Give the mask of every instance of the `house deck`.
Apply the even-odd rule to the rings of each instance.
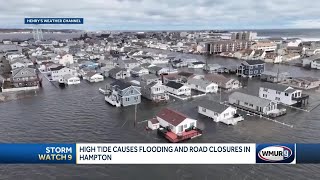
[[[169,142],[174,143],[181,142],[187,140],[192,139],[194,138],[202,135],[202,131],[199,129],[193,129],[189,131],[182,132],[182,133],[178,135],[170,131],[168,131],[163,128],[159,128],[158,130],[158,134],[159,134],[167,139]]]

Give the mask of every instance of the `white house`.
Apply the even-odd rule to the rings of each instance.
[[[301,98],[302,94],[302,90],[298,90],[291,87],[279,84],[271,83],[265,83],[259,87],[259,97],[265,99],[266,99],[280,103],[282,103],[288,105],[293,105],[297,103],[297,99]]]
[[[193,89],[206,93],[216,93],[218,90],[218,84],[211,82],[207,80],[201,79],[189,78],[187,83],[190,88]]]
[[[281,111],[278,109],[277,108],[277,103],[273,101],[265,99],[264,99],[254,96],[239,92],[233,92],[229,97],[229,103],[233,105],[243,107],[241,108],[247,109],[251,111],[256,112],[267,115],[273,114],[277,114]]]
[[[10,62],[11,69],[14,69],[22,67],[27,67],[35,65],[29,60],[27,59],[17,59],[12,61],[11,60],[11,64]]]
[[[60,64],[64,66],[65,66],[69,65],[74,64],[74,60],[72,55],[71,54],[67,54],[63,56],[62,56],[60,60],[59,58],[59,64]]]
[[[158,120],[156,119],[158,118],[154,118],[148,121],[148,128],[152,130],[156,130],[156,129],[160,128],[160,124]]]
[[[185,130],[190,128],[193,127],[197,127],[197,120],[193,119],[192,119],[181,113],[171,109],[167,108],[163,109],[158,113],[156,117],[161,127],[168,127],[173,133],[178,134],[185,132]]]
[[[191,88],[180,83],[174,82],[175,81],[170,81],[165,85],[166,87],[166,91],[172,94],[180,96],[181,95],[190,96],[191,94]]]
[[[198,107],[198,113],[206,116],[213,119],[213,121],[218,122],[222,122],[229,125],[234,125],[238,122],[243,120],[243,117],[242,117],[237,114],[237,110],[235,107],[229,106],[217,102],[205,100],[203,101],[201,101],[201,103]]]
[[[72,69],[62,66],[57,66],[59,67],[51,68],[50,69],[51,73],[51,77],[52,81],[58,81],[64,77],[62,76],[68,75],[77,76],[77,74],[76,70]]]
[[[149,70],[145,68],[140,67],[136,67],[132,69],[130,70],[132,71],[130,71],[133,76],[141,76],[147,74],[149,74]]]
[[[311,68],[316,69],[320,69],[320,59],[316,59],[316,60],[311,61]]]
[[[59,83],[63,83],[69,85],[80,84],[80,79],[79,77],[68,74],[66,75],[64,75],[60,80],[59,78]]]
[[[84,80],[85,79],[90,82],[99,82],[104,81],[104,76],[98,73],[93,72],[89,72],[84,76]]]

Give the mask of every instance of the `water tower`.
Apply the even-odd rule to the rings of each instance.
[[[43,40],[43,32],[41,28],[40,29],[38,24],[35,24],[32,31],[33,35],[33,39],[36,41],[40,41]]]

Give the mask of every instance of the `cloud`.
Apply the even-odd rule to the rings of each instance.
[[[221,28],[228,29],[265,28],[284,28],[303,27],[307,28],[318,27],[320,14],[317,7],[320,7],[320,2],[312,0],[293,0],[289,1],[285,0],[270,0],[266,1],[246,0],[229,0],[227,1],[221,0],[123,0],[76,0],[12,0],[1,3],[0,9],[0,19],[1,27],[29,27],[23,24],[23,17],[81,17],[85,18],[85,25],[65,25],[64,28],[71,28],[95,30],[95,29],[126,30],[150,30],[155,29],[164,30],[168,29],[172,30],[179,29],[212,29]],[[45,26],[51,28],[57,27],[52,25]]]

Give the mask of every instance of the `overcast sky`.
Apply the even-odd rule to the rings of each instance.
[[[2,28],[27,28],[31,25],[24,25],[24,17],[82,17],[86,20],[84,25],[65,25],[61,26],[45,25],[46,28],[73,28],[91,30],[182,30],[186,29],[190,30],[207,29],[250,29],[279,28],[320,28],[320,1],[316,0],[5,0],[0,0],[5,2],[1,3],[0,10],[0,23]]]

